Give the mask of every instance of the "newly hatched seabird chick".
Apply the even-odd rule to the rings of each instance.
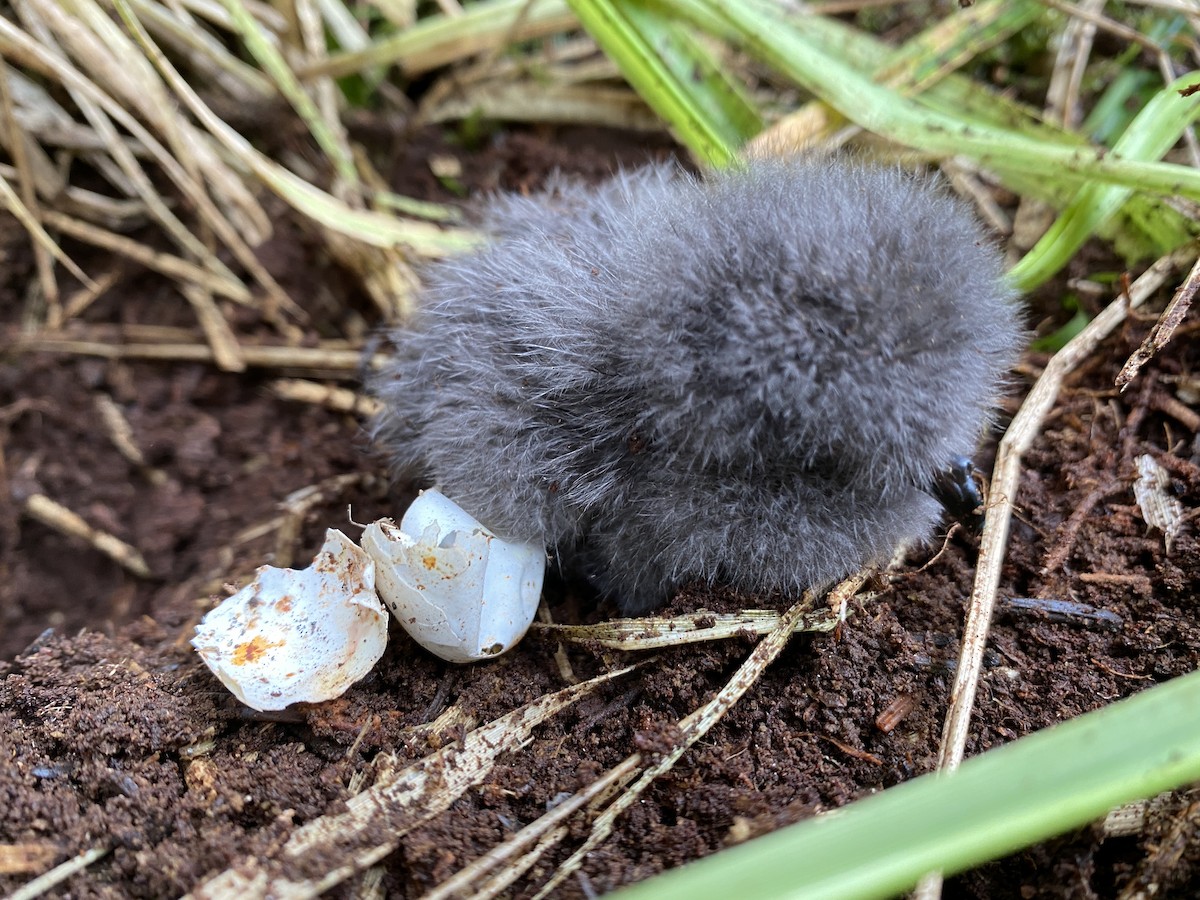
[[[399,470],[439,488],[502,537],[546,545],[632,614],[650,610],[689,579],[724,582],[746,591],[803,591],[889,558],[900,544],[928,537],[939,516],[934,481],[954,461],[971,454],[1022,341],[1018,304],[1003,275],[1000,255],[965,206],[927,179],[884,168],[833,160],[755,161],[701,178],[664,166],[624,173],[596,189],[561,180],[541,196],[500,196],[486,210],[485,229],[493,240],[480,251],[433,265],[414,321],[394,332],[396,355],[373,381],[384,408],[375,429]]]

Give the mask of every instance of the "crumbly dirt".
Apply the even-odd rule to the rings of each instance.
[[[224,592],[263,563],[307,563],[327,526],[343,526],[348,503],[357,522],[399,512],[411,495],[407,485],[388,485],[355,417],[278,399],[267,388],[276,371],[227,374],[201,364],[120,361],[0,351],[0,851],[0,893],[90,847],[111,851],[50,894],[74,897],[162,897],[180,894],[244,858],[270,856],[298,826],[337,810],[391,758],[402,765],[461,735],[417,730],[451,708],[483,723],[564,685],[551,643],[533,636],[495,663],[458,668],[429,657],[396,628],[380,665],[338,701],[265,715],[238,706],[187,645],[193,626]],[[1006,603],[993,631],[968,751],[977,753],[1196,669],[1200,654],[1195,595],[1200,569],[1194,511],[1200,498],[1200,458],[1195,411],[1177,396],[1200,366],[1192,327],[1179,334],[1124,395],[1112,388],[1116,371],[1150,326],[1135,316],[1071,379],[1026,463],[1000,597],[1072,601],[1104,612],[1056,614]],[[625,815],[559,895],[592,896],[927,772],[935,761],[976,549],[970,531],[957,527],[943,544],[916,550],[838,634],[796,638],[742,701]],[[721,688],[754,643],[743,638],[662,653],[535,729],[533,740],[441,816],[408,833],[382,864],[382,886],[390,896],[418,896],[636,750],[657,753],[671,746],[676,723]],[[1200,894],[1200,834],[1194,796],[1162,797],[1138,832],[1114,838],[1089,828],[950,880],[947,897],[1115,897],[1129,884],[1150,885],[1160,898]],[[615,165],[670,155],[667,144],[621,135],[503,133],[471,153],[428,133],[393,148],[389,173],[399,191],[427,199],[455,199],[422,162],[431,151],[459,156],[469,191],[534,188],[556,167],[598,178]],[[353,318],[373,324],[369,306],[280,209],[278,235],[261,251],[264,262],[311,314],[311,338],[345,335]],[[195,327],[188,305],[161,278],[131,275],[70,328]],[[154,574],[145,579],[21,512],[27,497],[42,493],[140,550]],[[1189,519],[1167,554],[1162,534],[1146,527],[1133,497],[1134,458],[1146,452],[1163,464]],[[20,229],[0,218],[0,318],[10,339],[25,319],[33,264]],[[787,598],[738,596],[719,588],[693,587],[674,599],[667,612],[785,605]],[[326,496],[303,515],[298,540],[281,540],[277,520],[285,497],[311,485],[327,485]],[[556,621],[581,621],[612,615],[569,584],[549,589]],[[106,397],[123,411],[145,464],[130,463],[108,436],[98,407]],[[527,897],[586,835],[578,826],[514,888]],[[613,668],[620,656],[573,647],[568,658],[581,678]],[[261,333],[261,323],[241,310],[231,315],[244,335]],[[1016,394],[1046,358],[1030,354]],[[107,262],[70,247],[98,272]]]

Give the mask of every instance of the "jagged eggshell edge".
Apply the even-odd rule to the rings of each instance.
[[[257,710],[280,710],[295,702],[319,702],[337,697],[368,673],[385,651],[389,622],[375,591],[375,562],[337,529],[327,529],[325,543],[309,568],[299,570],[260,566],[253,581],[209,612],[197,627],[192,643],[210,669],[241,702]]]
[[[465,663],[491,658],[511,648],[524,636],[536,613],[547,561],[543,548],[503,541],[441,493],[433,489],[422,492],[409,508],[398,527],[388,518],[367,525],[361,543],[376,564],[378,591],[401,625],[422,646],[447,661]]]

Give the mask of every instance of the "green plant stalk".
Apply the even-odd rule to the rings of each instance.
[[[301,69],[299,73],[303,79],[323,75],[338,77],[359,73],[376,66],[399,65],[410,75],[514,41],[530,39],[566,30],[577,25],[575,18],[562,0],[489,0],[466,6],[462,15],[451,17],[443,15],[431,17],[361,50],[338,54]],[[408,60],[420,56],[420,65],[411,65]]]
[[[926,88],[943,80],[948,74],[1046,15],[1047,7],[1032,0],[982,0],[939,21],[888,54],[885,65],[873,73],[875,80],[910,95],[923,92]]]
[[[822,816],[789,827],[648,880],[616,894],[624,900],[698,900],[733,897],[744,900],[890,897],[910,887],[928,871],[957,872],[1091,822],[1113,807],[1200,779],[1200,673],[1191,673],[1100,710],[1027,737],[965,762],[955,774],[929,774]]]
[[[359,185],[359,179],[353,160],[343,141],[334,134],[278,50],[266,37],[261,26],[253,17],[240,0],[222,0],[250,52],[271,78],[304,122],[342,181],[349,185]]]
[[[1045,282],[1067,264],[1087,239],[1126,202],[1133,192],[1131,187],[1100,184],[1089,184],[1082,187],[1051,227],[1009,273],[1010,280],[1023,293]],[[1180,91],[1200,79],[1200,72],[1192,71],[1160,90],[1137,114],[1114,145],[1113,152],[1131,160],[1158,160],[1171,148],[1200,112],[1200,94],[1185,98]]]
[[[614,5],[640,34],[645,37],[674,78],[729,146],[737,147],[761,131],[764,123],[757,109],[737,83],[731,79],[725,70],[695,38],[690,29],[682,28],[663,17],[640,0],[613,0]]]
[[[566,0],[580,22],[646,103],[670,126],[678,138],[703,163],[721,168],[734,161],[736,148],[741,142],[736,126],[714,114],[719,102],[701,100],[703,82],[694,82],[665,61],[664,55],[669,49],[677,53],[683,43],[673,35],[677,28],[670,20],[646,8],[638,9],[620,0]]]
[[[821,48],[904,93],[921,90],[917,103],[958,119],[1015,132],[1063,146],[1088,146],[1084,135],[1041,121],[1039,111],[996,93],[962,75],[937,69],[938,81],[925,76],[915,83],[914,57],[932,41],[927,31],[896,49],[837,20],[819,16],[804,16],[786,20]],[[1098,234],[1113,239],[1119,252],[1130,258],[1159,257],[1190,239],[1196,229],[1188,220],[1158,197],[1138,193],[1130,197],[1119,215],[1100,227]],[[1020,195],[1043,200],[1061,209],[1068,203],[1080,182],[1047,178],[1045,172],[994,167],[1004,184]],[[979,15],[989,14],[984,30],[994,35],[1010,33],[1013,28],[1045,14],[1046,8],[1039,3],[1005,2],[1003,11],[985,10],[986,0],[970,8]],[[981,33],[972,37],[976,42],[985,39]],[[930,30],[940,32],[940,24]],[[1153,78],[1157,73],[1142,72]],[[719,30],[721,23],[710,23]]]
[[[913,58],[927,51],[910,52],[908,43],[897,49],[836,19],[814,15],[783,18],[774,8],[763,6],[759,0],[743,0],[749,4],[759,3],[761,15],[775,27],[794,30],[806,40],[812,42],[826,55],[835,57],[877,79],[897,78],[900,82],[891,86],[906,93],[919,89],[922,103],[957,118],[1017,131],[1075,145],[1087,143],[1039,121],[1039,111],[982,88],[968,77],[939,68],[936,79],[926,73],[918,86],[914,81]],[[734,44],[739,44],[736,30],[706,6],[691,0],[658,0],[647,0],[651,5],[692,22],[700,30]],[[1006,28],[1021,21],[1006,16],[988,26],[992,29]],[[912,39],[922,43],[926,32]],[[1021,9],[1015,8],[1010,15],[1017,15]],[[1024,5],[1018,0],[1014,7]]]
[[[785,20],[769,16],[747,4],[721,3],[716,0],[657,0],[661,6],[698,25],[720,25],[719,33],[814,94],[851,121],[905,145],[946,156],[963,155],[996,170],[1016,169],[1032,173],[1048,173],[1073,182],[1100,181],[1167,195],[1179,194],[1200,201],[1200,171],[1177,165],[1129,160],[1106,150],[1050,144],[1014,132],[977,123],[967,123],[880,86],[808,40]]]
[[[1162,74],[1156,70],[1135,67],[1136,60],[1145,50],[1144,46],[1132,43],[1111,62],[1115,76],[1093,104],[1081,127],[1083,134],[1089,135],[1093,141],[1108,145],[1115,139],[1132,117],[1131,110],[1140,105],[1138,99],[1145,89],[1161,83]],[[1155,18],[1148,22],[1143,35],[1154,45],[1164,48],[1172,44],[1179,32],[1187,29],[1187,20],[1179,14],[1164,18]]]

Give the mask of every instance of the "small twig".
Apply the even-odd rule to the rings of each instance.
[[[1181,401],[1162,392],[1153,392],[1149,399],[1149,406],[1172,417],[1186,428],[1194,433],[1200,432],[1200,414]]]
[[[1080,581],[1087,584],[1093,584],[1126,586],[1132,586],[1139,589],[1139,593],[1150,594],[1153,586],[1149,576],[1139,573],[1118,573],[1096,572],[1085,572],[1078,576]]]
[[[1116,677],[1132,680],[1153,680],[1153,676],[1149,675],[1141,675],[1124,672],[1115,669],[1098,659],[1093,657],[1090,661],[1103,671]]]
[[[1013,227],[1012,218],[996,200],[994,194],[981,179],[978,164],[965,158],[954,158],[945,160],[941,164],[941,169],[947,175],[956,191],[970,198],[985,221],[999,235],[1011,235]]]
[[[248,288],[241,282],[174,255],[154,250],[134,240],[51,210],[41,210],[41,222],[73,238],[131,259],[148,268],[183,282],[201,285],[212,292],[241,304],[254,306],[254,299]]]
[[[115,360],[140,359],[179,362],[214,362],[213,349],[204,344],[123,344],[94,341],[79,341],[44,335],[17,339],[14,349],[24,352],[54,352],[98,357]],[[241,349],[246,365],[253,367],[325,370],[353,375],[359,372],[364,362],[363,355],[358,350],[242,344]],[[385,359],[381,354],[367,362],[373,365],[381,365]]]
[[[1138,307],[1161,286],[1172,271],[1193,261],[1193,248],[1184,248],[1158,260],[1131,285],[1126,303],[1124,295],[1116,298],[1049,361],[1042,375],[1034,385],[1000,443],[991,483],[991,495],[995,500],[986,511],[975,582],[964,628],[962,646],[939,752],[938,769],[954,771],[962,761],[1001,575],[1003,560],[1021,472],[1021,459],[1039,434],[1043,420],[1056,401],[1065,376],[1093,353],[1098,345],[1126,318],[1129,309]],[[941,895],[942,874],[933,872],[918,885],[913,896],[919,900],[933,900]]]
[[[618,619],[591,625],[560,625],[535,622],[531,630],[559,640],[626,651],[644,651],[714,640],[724,640],[746,635],[765,635],[777,629],[782,617],[778,611],[750,609],[731,614],[717,614],[704,610],[672,617],[655,616],[632,619]],[[795,631],[826,632],[834,630],[840,622],[839,615],[827,609],[806,612],[796,620]]]
[[[762,639],[727,684],[706,704],[679,721],[680,738],[673,749],[647,768],[635,784],[597,818],[587,839],[559,868],[547,883],[540,888],[533,900],[544,900],[567,878],[577,870],[585,858],[608,837],[618,816],[638,800],[654,780],[671,769],[686,750],[708,733],[755,683],[786,645],[797,626],[814,604],[815,598],[810,590],[781,617],[776,628]],[[858,574],[838,585],[830,594],[831,604],[840,603],[854,594],[865,580],[866,575]]]
[[[1082,80],[1092,48],[1097,28],[1096,22],[1072,17],[1064,29],[1047,91],[1047,116],[1052,122],[1071,130],[1077,130],[1080,118],[1078,98]],[[1081,12],[1093,15],[1101,14],[1105,0],[1083,0],[1080,6]]]
[[[97,277],[92,285],[83,287],[68,297],[62,306],[60,326],[81,314],[116,283],[121,276],[120,272],[114,270]]]
[[[1123,624],[1123,619],[1113,611],[1078,602],[1049,598],[1025,597],[1004,598],[1000,605],[1001,611],[1012,615],[1021,614],[1038,616],[1050,622],[1069,623],[1077,623],[1087,625],[1098,624],[1109,628],[1120,629]]]
[[[877,766],[883,766],[883,762],[879,757],[866,751],[860,749],[825,734],[813,732],[800,732],[797,736],[807,736],[826,741],[836,747],[848,756]]]
[[[292,833],[278,851],[230,868],[196,886],[186,897],[196,900],[236,897],[251,899],[273,897],[314,898],[391,854],[408,832],[444,812],[467,791],[488,777],[499,759],[527,744],[534,728],[600,687],[635,670],[630,666],[541,697],[471,731],[428,756],[397,771],[379,774],[375,784],[346,801],[344,810],[314,819]]]
[[[1126,485],[1113,480],[1105,482],[1092,490],[1075,507],[1067,521],[1059,530],[1051,551],[1047,556],[1041,570],[1043,575],[1053,574],[1066,562],[1074,546],[1075,541],[1082,526],[1097,504],[1102,500],[1128,489]]]
[[[1138,5],[1184,13],[1189,14],[1195,14],[1197,11],[1193,0],[1130,0],[1134,5]]]
[[[919,574],[924,572],[934,565],[946,554],[953,536],[958,532],[964,529],[960,522],[955,522],[947,531],[940,548],[937,553],[923,564],[914,574]]]
[[[42,494],[34,493],[25,500],[25,512],[33,518],[64,534],[84,541],[138,577],[147,578],[151,576],[151,571],[139,551],[109,533],[101,531],[93,527],[77,514]]]
[[[0,122],[6,133],[6,139],[2,142],[7,145],[16,171],[19,195],[25,207],[34,219],[38,218],[40,207],[26,144],[26,139],[33,140],[17,123],[14,103],[10,88],[7,64],[0,57]],[[62,318],[58,286],[54,274],[51,255],[40,241],[34,239],[32,243],[39,283],[48,306],[47,320],[53,328]]]
[[[211,293],[203,287],[185,282],[180,285],[181,291],[192,307],[201,328],[212,351],[214,362],[220,370],[231,372],[244,372],[246,365],[239,343],[229,323],[218,307]]]
[[[22,225],[35,243],[56,259],[84,285],[93,286],[94,282],[60,248],[38,221],[33,212],[26,208],[17,194],[3,177],[0,177],[0,208],[6,208]]]
[[[0,843],[0,876],[24,875],[43,870],[61,853],[60,849],[56,844],[47,842]]]
[[[566,684],[573,684],[578,683],[579,679],[575,674],[568,655],[562,643],[558,642],[553,654],[560,676]],[[539,602],[537,617],[540,624],[551,626],[556,624],[544,598]]]
[[[335,411],[354,414],[366,418],[374,417],[381,409],[383,405],[377,400],[346,388],[342,388],[307,380],[297,379],[278,379],[271,382],[269,388],[281,399],[321,406]]]
[[[1196,858],[1196,850],[1200,837],[1200,800],[1190,803],[1174,815],[1172,824],[1164,835],[1147,848],[1148,852],[1141,860],[1127,884],[1120,894],[1117,900],[1138,900],[1158,894],[1158,888],[1165,888],[1167,879],[1178,870],[1182,861]],[[1144,823],[1145,808],[1139,818]]]
[[[1123,392],[1137,375],[1142,366],[1170,341],[1175,331],[1186,316],[1195,295],[1200,286],[1200,260],[1197,260],[1184,282],[1176,292],[1147,337],[1129,358],[1116,378],[1116,385]]]
[[[22,887],[8,896],[7,900],[33,900],[89,866],[110,852],[108,847],[96,847],[82,853],[28,882]]]
[[[877,729],[885,734],[889,734],[916,708],[917,704],[915,697],[907,692],[894,697],[876,717],[874,723]]]
[[[162,485],[168,477],[160,470],[149,467],[142,451],[135,441],[133,430],[120,408],[107,393],[99,393],[94,396],[94,403],[107,435],[120,454],[129,462],[138,467],[153,485]]]
[[[289,567],[294,559],[300,532],[307,515],[317,505],[340,496],[349,489],[372,481],[375,477],[371,472],[351,472],[331,476],[322,481],[293,491],[281,503],[281,515],[278,521],[274,562],[277,567]]]
[[[1086,9],[1065,0],[1041,0],[1044,4],[1077,19],[1096,25],[1098,28],[1125,40],[1135,43],[1154,54],[1161,53],[1161,49],[1155,41],[1141,32],[1096,11]]]
[[[524,827],[515,834],[466,866],[424,896],[422,900],[447,900],[465,895],[471,884],[497,867],[507,862],[593,800],[616,785],[636,774],[642,761],[641,754],[633,754],[542,816]]]

